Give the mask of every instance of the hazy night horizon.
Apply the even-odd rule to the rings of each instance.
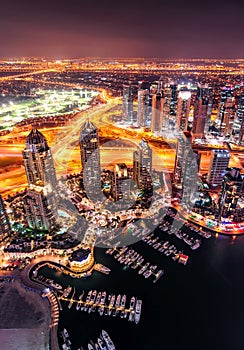
[[[239,58],[244,57],[244,46],[240,45],[243,39],[243,15],[244,5],[235,0],[229,6],[228,2],[207,0],[200,4],[196,4],[193,0],[165,2],[154,0],[149,3],[131,2],[127,0],[120,3],[115,3],[110,0],[102,2],[83,2],[72,0],[66,4],[62,4],[57,1],[49,2],[45,0],[39,3],[27,1],[22,2],[14,1],[2,4],[0,16],[0,27],[1,33],[0,44],[4,51],[4,55],[9,57],[32,56],[43,56],[56,59],[61,58],[92,57],[126,57],[191,58]]]

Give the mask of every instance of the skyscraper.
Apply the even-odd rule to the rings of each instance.
[[[125,200],[129,197],[130,187],[130,181],[127,167],[125,163],[119,163],[115,165],[113,174],[112,179],[112,190],[113,198],[117,201],[123,198]]]
[[[0,241],[1,241],[8,236],[11,232],[11,227],[8,215],[6,211],[5,205],[1,196],[0,194]]]
[[[240,199],[243,193],[243,179],[240,174],[240,169],[236,168],[230,168],[224,176],[222,182],[221,190],[219,198],[219,218],[222,220],[228,219],[229,220],[234,219],[237,213],[237,206]]]
[[[137,183],[138,187],[144,190],[147,190],[152,189],[152,151],[147,142],[143,139],[139,145],[138,148],[133,154],[133,178]]]
[[[244,144],[244,92],[239,96],[237,104],[236,117],[235,116],[233,139],[237,144],[243,146]]]
[[[151,126],[151,131],[154,132],[161,132],[162,130],[163,114],[163,110],[164,100],[161,93],[154,93],[152,96],[152,107]]]
[[[219,121],[219,132],[220,136],[226,137],[227,136],[231,136],[233,130],[234,124],[234,106],[233,89],[231,86],[227,86],[222,88],[220,101],[219,106],[219,113],[218,117]]]
[[[224,176],[228,167],[230,156],[229,152],[226,150],[212,150],[211,153],[210,165],[208,174],[207,179],[208,183],[213,186],[220,186],[222,182]]]
[[[55,190],[57,185],[56,171],[55,170],[52,156],[51,151],[46,139],[43,134],[36,129],[33,129],[29,134],[26,140],[26,146],[22,153],[23,157],[26,174],[29,186],[33,185],[44,186],[50,186],[50,190]]]
[[[94,201],[100,199],[101,193],[101,179],[100,156],[99,145],[98,128],[88,119],[81,127],[80,136],[80,143],[81,161],[83,178],[83,182],[84,188],[88,197]]]
[[[163,89],[162,95],[164,103],[163,104],[162,123],[162,130],[166,132],[173,129],[173,126],[175,126],[175,119],[173,123],[172,118],[170,115],[171,105],[172,95],[172,91],[170,86],[169,85],[165,85],[165,86]]]
[[[191,97],[191,92],[187,90],[183,91],[184,90],[180,91],[179,90],[177,107],[176,126],[176,130],[179,131],[187,131],[188,127],[188,121],[190,109]]]
[[[24,205],[28,226],[33,229],[49,231],[53,230],[57,225],[57,212],[55,207],[55,203],[53,203],[53,199],[50,193],[46,193],[45,189],[41,187],[36,186],[36,187],[32,189],[28,189],[26,194],[24,198]]]
[[[192,133],[193,137],[203,138],[206,131],[208,131],[210,118],[211,117],[212,97],[212,89],[207,86],[199,86],[197,92],[197,94],[194,109],[194,116],[193,120]]]
[[[150,105],[149,107],[150,101],[150,84],[147,82],[142,81],[144,82],[139,82],[138,97],[138,103],[137,122],[139,127],[144,127],[148,126],[150,119]]]
[[[57,183],[56,174],[50,149],[43,134],[36,129],[33,129],[28,136],[26,140],[26,146],[23,152],[23,157],[28,183],[28,188],[27,193],[24,198],[24,205],[28,226],[33,229],[44,230],[50,231],[56,227],[58,220],[56,189]]]
[[[133,123],[133,91],[131,85],[123,85],[123,95],[122,104],[123,116],[123,120],[128,123],[131,124]]]
[[[180,192],[180,196],[182,204],[188,207],[193,203],[195,194],[197,189],[198,171],[198,166],[197,159],[198,155],[192,151],[191,145],[192,137],[191,133],[187,131],[182,133],[177,139],[176,150],[175,164],[174,171],[174,183],[176,187]]]

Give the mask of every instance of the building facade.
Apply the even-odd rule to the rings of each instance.
[[[211,150],[210,166],[207,178],[208,183],[213,186],[220,186],[222,183],[223,178],[225,174],[229,164],[230,155],[228,151],[226,150]]]

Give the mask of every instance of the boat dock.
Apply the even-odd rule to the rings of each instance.
[[[101,292],[97,293],[97,291],[89,291],[85,300],[80,299],[78,300],[74,298],[75,290],[70,298],[62,296],[64,295],[58,297],[59,301],[67,302],[69,310],[75,303],[76,309],[79,313],[79,310],[90,313],[91,312],[98,312],[100,315],[124,318],[126,319],[128,315],[128,321],[135,321],[136,309],[136,304],[138,301],[142,304],[142,301],[133,297],[130,300],[130,304],[126,307],[125,303],[126,301],[126,297],[127,296],[123,295],[124,299],[124,305],[120,300],[121,295],[117,296],[110,294],[106,304],[106,297],[102,300],[96,301],[96,299],[90,301],[89,295],[94,295],[102,294]],[[103,294],[108,295],[104,291]],[[119,304],[117,301],[119,297]]]

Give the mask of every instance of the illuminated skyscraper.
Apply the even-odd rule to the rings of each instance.
[[[197,189],[198,171],[197,155],[192,150],[191,146],[192,136],[190,132],[184,132],[177,138],[176,151],[175,163],[174,172],[174,183],[180,192],[180,196],[181,198],[182,204],[188,207],[193,203],[195,195]]]
[[[50,231],[57,227],[57,211],[55,207],[55,203],[53,200],[52,194],[46,192],[45,188],[35,186],[35,188],[31,188],[27,190],[27,193],[24,198],[24,205],[28,226],[33,229]]]
[[[144,190],[147,190],[152,188],[152,151],[147,142],[143,139],[142,140],[138,147],[138,150],[134,151],[133,158],[133,178],[137,183],[138,187]]]
[[[173,127],[175,124],[175,116],[173,117],[174,119],[174,121],[171,120],[172,118],[170,114],[171,107],[172,93],[171,87],[169,85],[165,85],[165,86],[163,89],[163,99],[164,103],[163,104],[162,123],[162,130],[166,132],[173,129]]]
[[[137,122],[139,127],[144,127],[148,126],[150,119],[150,105],[149,107],[150,101],[150,84],[147,82],[142,81],[144,82],[139,82],[138,97],[138,105]]]
[[[1,241],[11,233],[11,227],[8,215],[6,211],[5,205],[1,196],[0,194],[0,241]]]
[[[243,179],[240,174],[240,169],[236,168],[230,168],[224,176],[222,182],[221,192],[219,198],[219,218],[222,220],[228,219],[229,220],[234,219],[237,213],[238,207],[237,209],[238,202],[241,198],[243,193]]]
[[[100,198],[101,192],[101,179],[100,156],[99,145],[98,128],[89,120],[82,125],[80,133],[80,144],[81,160],[83,179],[83,183],[87,196],[91,199],[96,201]]]
[[[131,85],[123,85],[123,98],[122,102],[123,116],[123,120],[128,123],[132,124],[133,122],[133,91]]]
[[[210,166],[207,178],[208,183],[212,185],[213,186],[220,186],[222,182],[224,176],[228,167],[230,156],[229,152],[226,150],[212,150],[211,153]]]
[[[187,131],[188,125],[188,121],[190,109],[191,97],[191,92],[189,91],[182,91],[184,90],[180,91],[179,90],[177,107],[176,126],[176,130],[179,131]]]
[[[113,198],[117,201],[123,198],[123,199],[127,199],[129,197],[130,187],[130,181],[127,167],[125,163],[119,163],[115,165],[113,174],[112,179],[112,188]]]
[[[243,146],[244,144],[244,91],[240,96],[237,103],[236,118],[235,116],[234,131],[233,140],[239,145]]]
[[[212,89],[207,86],[199,86],[198,88],[195,105],[194,108],[194,116],[192,129],[192,133],[193,137],[203,138],[206,131],[208,131],[209,127],[209,123],[211,115],[212,103]]]
[[[163,110],[164,100],[161,93],[154,93],[152,96],[152,107],[151,126],[151,131],[154,132],[161,132],[162,130],[163,114]]]
[[[233,88],[231,86],[227,86],[223,88],[222,87],[221,96],[219,107],[219,117],[218,115],[219,123],[219,132],[220,136],[226,137],[227,136],[231,136],[233,130],[234,124],[234,118],[235,114],[234,107]]]
[[[44,186],[50,186],[50,190],[55,190],[57,185],[56,171],[55,170],[52,156],[50,148],[47,143],[47,141],[43,134],[36,129],[33,129],[28,136],[26,140],[26,146],[24,151],[22,152],[26,174],[29,186],[33,185]]]
[[[28,136],[26,140],[26,147],[23,153],[24,164],[29,187],[24,198],[24,205],[28,226],[33,229],[44,230],[50,231],[55,228],[58,221],[58,215],[56,201],[57,200],[56,189],[57,183],[56,174],[50,149],[43,134],[36,129],[33,129]]]

